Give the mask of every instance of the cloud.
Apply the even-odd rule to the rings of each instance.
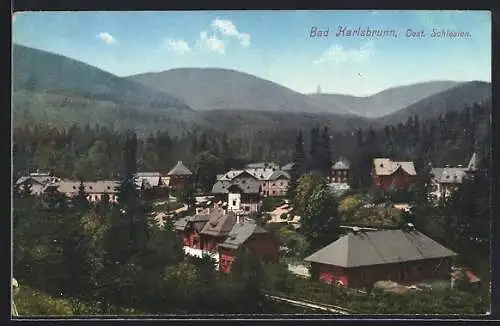
[[[220,39],[214,34],[210,36],[209,36],[207,31],[202,31],[200,34],[200,38],[197,43],[197,46],[203,50],[209,52],[213,52],[221,54],[225,54],[225,45],[224,41]]]
[[[175,52],[179,54],[183,54],[191,52],[191,49],[187,41],[181,39],[177,40],[173,39],[168,39],[165,41],[165,45],[169,51]]]
[[[108,44],[112,44],[116,42],[116,40],[112,35],[107,32],[102,32],[97,36],[106,43]]]
[[[236,38],[240,43],[244,47],[250,47],[250,35],[247,33],[239,32],[235,24],[229,20],[225,19],[215,18],[211,23],[211,27],[225,36],[232,37]]]
[[[348,62],[360,63],[368,61],[375,53],[373,43],[367,42],[358,49],[345,49],[342,45],[338,44],[334,44],[329,47],[326,51],[322,53],[320,57],[314,61],[315,64],[336,63],[336,64]]]

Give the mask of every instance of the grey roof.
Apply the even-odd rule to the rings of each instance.
[[[275,164],[277,163],[270,162],[268,163],[264,162],[261,162],[257,163],[251,163],[246,165],[246,168],[249,169],[259,169],[272,168],[279,169],[279,165]]]
[[[175,175],[176,176],[183,176],[192,175],[192,172],[181,162],[183,161],[178,161],[177,163],[168,173],[169,176]]]
[[[290,175],[286,172],[281,170],[276,170],[278,171],[274,171],[267,179],[268,180],[276,180],[280,178],[280,177],[284,177],[286,179],[290,179]]]
[[[293,167],[296,164],[293,162],[291,162],[287,164],[282,167],[281,168],[282,171],[291,171]]]
[[[225,174],[217,174],[216,176],[216,180],[220,180],[220,179],[224,178]]]
[[[161,174],[158,172],[137,172],[135,176],[135,181],[136,185],[140,187],[144,184],[145,187],[155,187],[159,186],[161,178]]]
[[[268,231],[259,226],[252,221],[243,221],[245,222],[233,224],[234,225],[228,236],[223,243],[219,244],[219,246],[226,248],[236,249],[248,240],[252,235],[257,234],[263,234],[268,233]]]
[[[473,153],[473,154],[469,162],[467,167],[469,171],[476,171],[478,167],[478,159],[476,153]]]
[[[225,213],[225,211],[221,209],[212,209],[211,212],[209,221],[206,223],[200,233],[203,234],[215,236],[225,236],[231,231],[237,220],[236,214],[233,212],[229,212]]]
[[[84,182],[84,189],[87,194],[105,194],[103,193],[112,194],[117,193],[116,189],[119,185],[119,181],[96,181],[94,182]],[[77,181],[64,180],[54,184],[59,192],[67,194],[77,194],[81,183]]]
[[[435,181],[439,183],[461,184],[467,175],[468,168],[462,168],[454,167],[450,168],[432,168],[431,173]]]
[[[228,193],[230,188],[234,186],[238,187],[243,193],[248,194],[256,194],[260,193],[261,186],[262,182],[260,181],[248,179],[236,179],[232,181],[226,181],[220,180],[215,183],[212,189],[212,193],[217,194],[224,194]]]
[[[456,254],[418,231],[388,230],[380,230],[378,231],[369,231],[365,232],[349,233],[341,237],[336,241],[321,249],[306,258],[305,261],[337,266],[346,268],[413,261],[442,258],[455,256]]]
[[[210,218],[210,216],[207,211],[202,212],[202,213],[184,217],[174,222],[174,227],[175,229],[180,231],[185,230],[185,229],[189,224],[193,224],[195,228],[200,232],[204,225]]]
[[[19,178],[16,182],[18,185],[28,181],[34,183],[38,183],[44,185],[49,183],[52,182],[57,179],[57,178],[49,176],[48,174],[43,174],[35,175],[37,174],[32,174],[29,176],[23,176]]]
[[[344,158],[339,158],[339,159],[332,167],[333,170],[348,170],[350,167],[350,165],[348,161]]]
[[[184,229],[186,228],[188,221],[188,217],[184,217],[179,219],[174,222],[174,229],[180,231],[186,230]]]

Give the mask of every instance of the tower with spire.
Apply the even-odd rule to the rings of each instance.
[[[322,92],[320,83],[317,88],[317,94],[321,94]]]

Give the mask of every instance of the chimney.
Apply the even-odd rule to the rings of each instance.
[[[210,207],[207,208],[207,213],[210,214]]]

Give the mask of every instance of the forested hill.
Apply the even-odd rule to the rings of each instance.
[[[353,167],[365,164],[373,157],[381,155],[403,160],[427,161],[436,166],[447,164],[465,164],[474,150],[480,150],[483,156],[489,155],[489,145],[491,136],[490,113],[491,107],[487,105],[474,105],[459,111],[452,111],[440,117],[424,120],[414,116],[403,123],[380,129],[363,128],[357,131],[347,131],[337,132],[329,128],[331,156],[333,160],[343,155],[351,161]],[[210,131],[199,130],[187,133],[182,137],[174,137],[166,131],[156,133],[139,142],[138,165],[139,170],[167,172],[179,160],[183,160],[189,168],[195,171],[202,164],[209,164],[211,173],[220,173],[230,168],[241,166],[244,162],[267,161],[275,161],[284,164],[290,162],[298,132],[297,128],[285,130],[276,128],[253,133],[226,133],[214,130]],[[122,134],[103,127],[97,128],[74,126],[66,130],[54,127],[33,123],[14,129],[14,172],[20,174],[36,169],[45,170],[53,168],[59,175],[68,177],[82,175],[87,179],[98,178],[109,178],[116,175],[121,169],[121,146]],[[310,142],[310,129],[302,128],[306,149]],[[318,123],[321,129],[326,125]]]
[[[70,102],[72,96],[111,102],[123,106],[144,107],[162,109],[191,110],[187,105],[173,96],[155,89],[149,88],[124,78],[119,77],[79,61],[63,56],[15,44],[13,48],[13,88],[14,92],[22,90],[32,93],[51,93],[65,95]]]
[[[394,113],[419,101],[447,90],[461,84],[460,82],[448,81],[430,81],[415,84],[393,87],[387,89],[372,95],[363,97],[339,94],[309,94],[309,96],[321,102],[326,106],[340,107],[347,112],[361,116],[373,118],[379,118]]]
[[[491,83],[479,81],[474,81],[461,84],[457,86],[444,91],[424,99],[392,114],[383,117],[379,120],[385,124],[391,124],[405,121],[408,117],[416,114],[423,119],[436,117],[442,114],[462,108],[468,105],[469,106],[478,101],[478,103],[491,101]]]

